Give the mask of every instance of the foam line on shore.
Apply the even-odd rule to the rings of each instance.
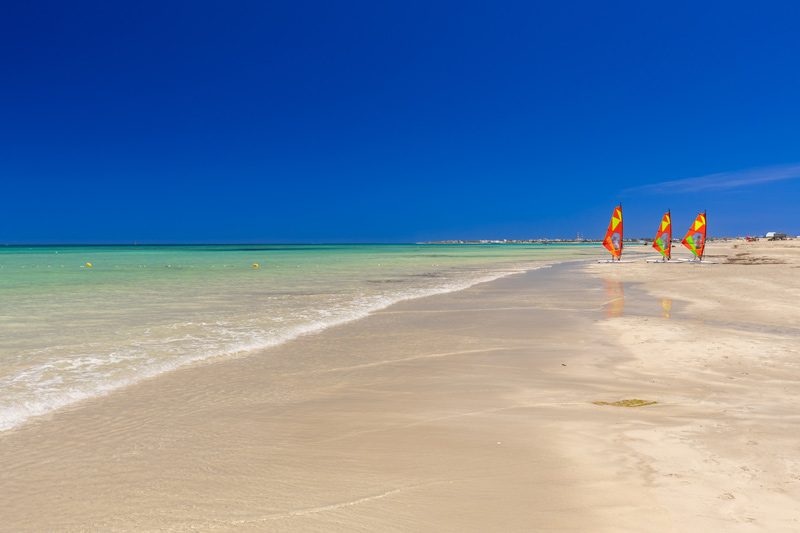
[[[115,391],[190,365],[223,358],[246,356],[255,352],[275,347],[305,335],[318,333],[324,330],[364,318],[400,302],[463,290],[473,286],[530,270],[536,270],[556,263],[545,265],[530,265],[512,270],[495,270],[473,278],[453,280],[439,287],[416,289],[384,295],[380,299],[363,302],[354,302],[352,308],[341,310],[328,318],[297,326],[266,338],[245,340],[203,350],[190,344],[183,356],[170,360],[153,361],[145,359],[132,361],[131,365],[137,368],[135,375],[126,375],[121,378],[99,375],[91,379],[84,379],[65,389],[51,387],[21,399],[18,403],[0,409],[0,433],[20,426],[32,419],[47,415],[60,409],[78,404],[83,401],[104,396]],[[37,383],[55,363],[49,362],[41,366],[28,368],[7,380],[8,384],[19,383]],[[76,361],[68,360],[64,364],[74,365]]]

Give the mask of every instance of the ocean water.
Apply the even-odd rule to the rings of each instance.
[[[252,356],[269,357],[268,348],[302,335],[362,317],[398,301],[457,290],[530,268],[534,261],[595,257],[600,253],[598,245],[357,245],[217,246],[70,246],[0,247],[0,432],[21,425],[32,418],[193,363],[218,358]]]

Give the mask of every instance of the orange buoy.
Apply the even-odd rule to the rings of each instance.
[[[86,263],[87,268],[88,267],[92,267],[92,264],[90,263]]]
[[[259,266],[259,264],[253,264],[254,269],[255,268],[258,268]]]

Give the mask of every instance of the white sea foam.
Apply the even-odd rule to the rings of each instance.
[[[16,357],[17,363],[9,364],[5,376],[0,376],[0,432],[16,427],[32,419],[91,398],[95,398],[187,365],[210,359],[241,356],[278,345],[298,337],[361,318],[401,301],[460,290],[525,270],[524,266],[509,267],[484,270],[422,274],[425,283],[391,283],[377,291],[320,291],[308,294],[305,299],[290,296],[283,299],[291,304],[272,308],[269,304],[230,309],[215,319],[213,303],[200,308],[190,320],[147,324],[140,326],[115,325],[113,331],[98,340],[93,338],[91,328],[78,321],[79,326],[85,329],[75,344],[60,344],[32,350]],[[134,315],[122,319],[134,321]],[[104,318],[92,316],[93,321]]]

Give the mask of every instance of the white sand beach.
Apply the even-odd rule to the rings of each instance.
[[[710,244],[706,254],[719,264],[573,263],[534,270],[455,292],[399,303],[365,318],[288,342],[261,355],[210,363],[179,370],[57,412],[0,435],[0,531],[399,531],[795,531],[800,529],[800,324],[798,317],[800,241]],[[639,407],[598,406],[632,398],[656,403]]]

